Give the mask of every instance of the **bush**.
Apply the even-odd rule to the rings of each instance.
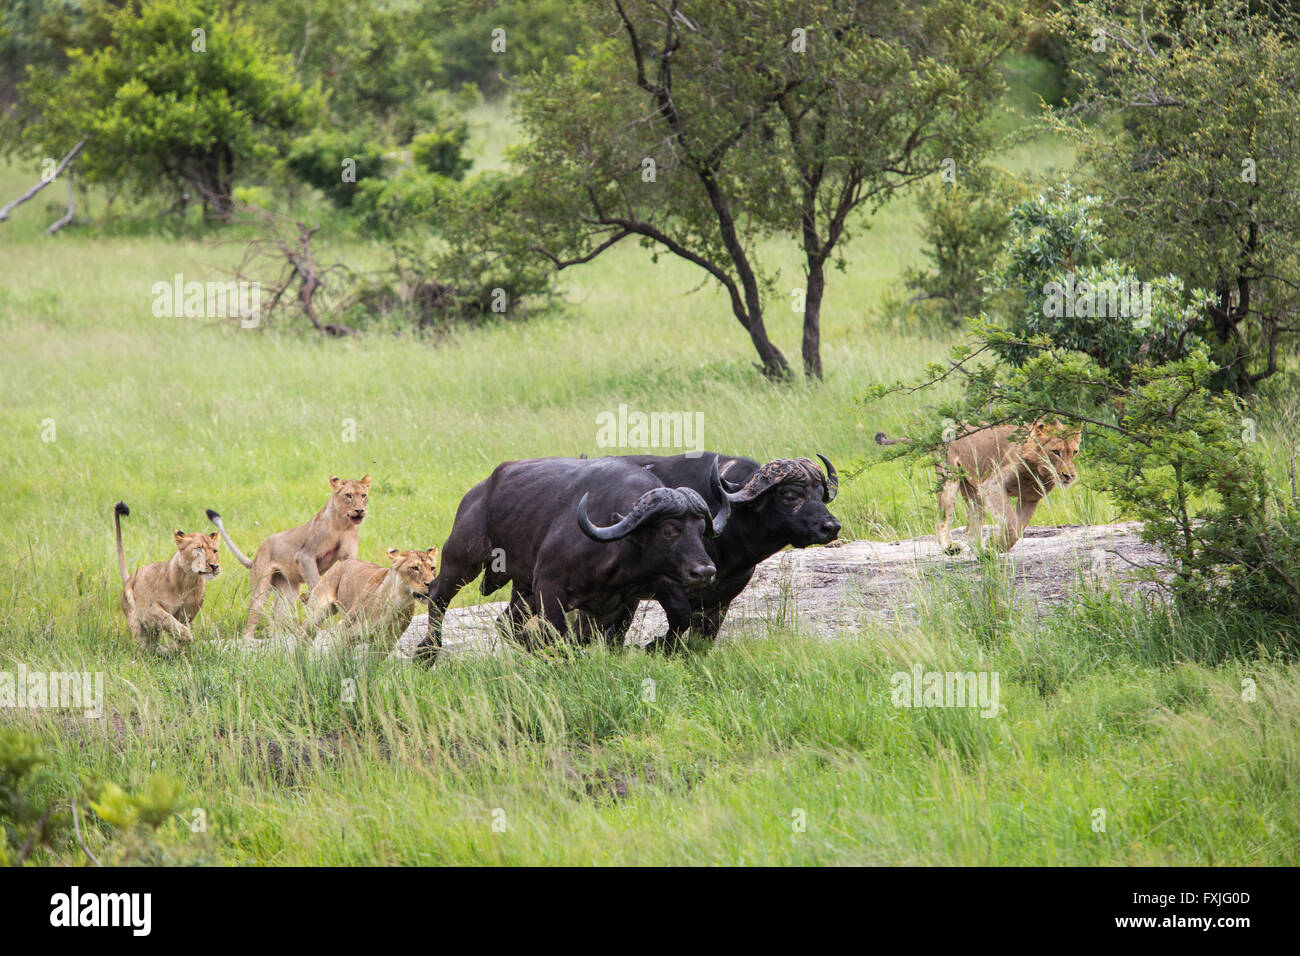
[[[184,198],[196,198],[222,218],[232,213],[235,183],[250,171],[270,163],[318,103],[318,94],[296,83],[289,59],[273,54],[255,30],[232,19],[213,0],[150,0],[118,9],[106,4],[93,5],[81,35],[100,38],[103,46],[71,49],[66,72],[52,66],[34,69],[20,92],[31,122],[21,132],[19,150],[35,156],[60,156],[82,138],[88,145],[77,161],[77,170],[88,182],[124,185],[144,196],[168,189]]]
[[[473,163],[472,159],[464,155],[464,150],[469,134],[468,125],[463,121],[458,121],[418,135],[412,139],[410,146],[412,158],[417,167],[427,172],[434,173],[456,180],[461,180]]]
[[[381,178],[384,174],[385,162],[383,150],[365,135],[329,130],[318,130],[294,140],[284,163],[296,178],[318,189],[339,208],[349,208],[356,198],[359,186],[368,180]],[[351,182],[344,179],[345,163],[351,159]]]
[[[397,237],[409,230],[440,231],[448,207],[453,201],[458,189],[456,182],[441,174],[407,169],[388,179],[371,178],[359,183],[354,208],[367,230],[384,237]]]
[[[1081,352],[1093,358],[1102,369],[1116,369],[1121,383],[1127,382],[1129,370],[1140,364],[1157,364],[1179,358],[1200,341],[1194,330],[1201,318],[1208,295],[1185,289],[1179,279],[1164,277],[1145,282],[1115,259],[1102,259],[1101,226],[1094,197],[1076,195],[1067,184],[1016,204],[1010,212],[1003,266],[989,278],[1008,327],[1017,339],[1030,340],[1042,335],[1054,347]],[[998,344],[998,355],[1015,365],[1023,363],[1033,350],[1019,343]]]
[[[956,325],[982,310],[985,294],[984,287],[985,275],[995,267],[1010,224],[1008,206],[1024,192],[1024,187],[1001,170],[981,168],[970,176],[957,182],[929,184],[920,191],[917,202],[922,221],[923,255],[931,261],[932,269],[907,269],[905,282],[921,309]]]

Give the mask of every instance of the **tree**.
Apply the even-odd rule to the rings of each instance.
[[[974,159],[982,150],[981,119],[1000,90],[996,62],[1014,27],[1003,3],[816,0],[795,4],[724,0],[697,5],[671,0],[584,0],[583,7],[609,38],[585,48],[563,71],[549,70],[526,77],[519,110],[530,142],[515,156],[536,194],[525,221],[516,225],[534,238],[531,248],[561,269],[585,263],[628,237],[693,263],[726,290],[733,315],[749,335],[765,375],[776,380],[790,375],[789,362],[767,333],[764,309],[774,294],[775,275],[764,271],[755,251],[759,240],[776,234],[797,239],[805,271],[803,355],[805,374],[820,377],[820,314],[828,264],[839,265],[860,207],[881,204],[909,182]]]
[[[235,179],[260,163],[273,159],[314,107],[315,96],[293,80],[289,61],[270,52],[253,29],[223,14],[214,0],[132,0],[119,9],[97,4],[88,13],[99,21],[86,29],[108,37],[101,48],[70,50],[68,70],[35,69],[22,90],[23,101],[40,111],[21,132],[21,148],[34,155],[60,155],[83,137],[88,144],[77,165],[85,181],[123,184],[144,195],[171,188],[184,202],[187,188],[220,218],[231,215]]]
[[[1076,69],[1086,82],[1078,101],[1056,111],[1057,126],[1081,137],[1081,182],[1101,199],[1107,226],[1107,250],[1146,275],[1170,274],[1214,294],[1204,313],[1204,331],[1222,371],[1222,385],[1245,395],[1278,369],[1278,348],[1288,334],[1300,331],[1300,205],[1295,194],[1300,175],[1300,141],[1295,134],[1295,117],[1300,111],[1300,23],[1283,6],[1262,0],[1208,4],[1099,0],[1070,8],[1053,19],[1056,30],[1075,39]]]
[[[436,86],[441,71],[440,30],[432,28],[448,21],[452,7],[464,5],[464,0],[413,0],[396,4],[371,0],[258,0],[245,5],[241,13],[276,50],[288,53],[297,79],[306,86],[319,86],[325,98],[325,109],[316,121],[351,135],[370,135],[403,145],[418,131],[435,124],[443,115],[445,95]]]

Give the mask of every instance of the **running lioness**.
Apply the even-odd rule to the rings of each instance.
[[[309,593],[316,586],[322,575],[338,561],[357,557],[359,548],[359,527],[366,514],[371,478],[366,475],[358,480],[343,480],[336,476],[330,478],[332,494],[325,506],[306,524],[271,535],[262,543],[253,559],[248,559],[231,540],[218,513],[210,509],[206,512],[236,559],[251,571],[250,610],[243,637],[255,638],[266,600],[274,597],[273,612],[278,620],[291,613],[298,600],[300,587],[305,584]]]

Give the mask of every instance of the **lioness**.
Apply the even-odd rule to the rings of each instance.
[[[118,560],[123,586],[121,601],[130,632],[142,649],[151,650],[161,656],[171,656],[194,640],[188,623],[195,619],[203,603],[207,581],[220,573],[216,534],[174,532],[175,553],[169,561],[147,564],[128,574],[122,539],[121,517],[130,515],[129,507],[120,501],[113,506]],[[162,646],[158,640],[166,634],[173,642]]]
[[[1011,425],[971,428],[946,444],[945,460],[935,466],[943,485],[938,497],[942,516],[935,529],[940,545],[947,554],[961,551],[952,541],[950,528],[958,491],[966,499],[968,513],[967,536],[972,542],[981,542],[986,508],[992,511],[1001,528],[995,538],[1000,551],[1010,551],[1021,537],[1039,503],[1055,486],[1067,487],[1077,479],[1074,458],[1080,448],[1081,432],[1056,422],[1046,423],[1041,419],[1027,428]],[[886,438],[882,432],[875,437],[882,446],[908,440]],[[1017,433],[1026,435],[1022,441],[1012,440]]]
[[[355,637],[364,633],[390,647],[411,622],[418,599],[428,599],[428,589],[436,577],[437,547],[426,550],[386,550],[391,566],[387,568],[357,559],[339,561],[320,580],[309,596],[308,633],[312,632],[337,609],[345,613],[338,630],[347,645],[351,645]]]
[[[273,612],[278,619],[291,614],[298,597],[300,585],[306,584],[309,592],[315,588],[323,574],[339,561],[357,557],[359,546],[359,526],[365,517],[371,479],[368,474],[359,479],[344,480],[334,475],[329,481],[333,493],[324,507],[306,524],[271,535],[261,545],[251,562],[235,545],[224,528],[220,514],[210,509],[206,512],[237,560],[251,571],[249,619],[243,632],[246,639],[255,638],[266,601],[274,596]]]

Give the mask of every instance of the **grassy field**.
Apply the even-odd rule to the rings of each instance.
[[[100,721],[0,709],[0,723],[35,732],[49,757],[42,788],[64,794],[80,773],[138,788],[155,772],[174,776],[210,824],[200,835],[174,820],[136,860],[246,864],[431,863],[1293,863],[1300,859],[1300,674],[1285,652],[1288,635],[1220,622],[1179,620],[1084,589],[1077,606],[1040,620],[1019,613],[998,568],[972,586],[939,579],[917,593],[922,619],[823,643],[776,624],[694,659],[670,660],[604,652],[449,660],[432,671],[352,658],[232,654],[203,639],[182,660],[150,660],[134,650],[120,619],[110,506],[121,497],[133,507],[124,529],[130,565],[167,558],[172,528],[206,529],[203,509],[215,506],[246,551],[271,532],[304,521],[326,501],[329,475],[373,475],[372,509],[362,530],[362,557],[377,561],[386,549],[442,545],[461,495],[502,459],[597,451],[597,414],[618,408],[704,413],[704,445],[759,458],[826,453],[846,475],[834,509],[848,538],[898,538],[932,531],[931,475],[897,464],[866,469],[874,431],[904,429],[917,401],[861,405],[866,385],[910,376],[941,356],[956,333],[907,328],[882,305],[920,254],[912,206],[904,199],[879,212],[850,251],[848,273],[832,275],[823,317],[826,382],[773,387],[756,375],[747,337],[695,271],[628,246],[564,276],[564,307],[540,318],[457,332],[435,341],[377,334],[326,342],[294,332],[152,316],[153,282],[221,277],[239,249],[116,223],[41,236],[52,216],[43,196],[0,226],[0,418],[7,486],[0,522],[0,669],[103,671],[108,715]],[[1002,715],[986,720],[971,710],[894,708],[889,677],[913,667],[1000,672]],[[227,555],[195,631],[202,639],[234,636],[245,615],[248,577]],[[1085,450],[1080,485],[1049,498],[1036,524],[1095,523],[1119,517],[1089,485]],[[503,163],[502,116],[484,106],[473,126],[486,166]],[[1069,159],[1060,145],[1038,142],[1006,157],[1009,168],[1038,171]],[[768,317],[774,341],[796,359],[799,315],[776,306]],[[111,859],[123,850],[115,828],[95,822],[87,845]],[[764,250],[781,286],[799,284],[791,249]],[[375,249],[346,237],[334,249],[351,262],[373,262]],[[33,174],[0,169],[0,197],[16,196]],[[1244,677],[1258,683],[1257,700],[1242,701]],[[73,842],[52,857],[82,859]]]

